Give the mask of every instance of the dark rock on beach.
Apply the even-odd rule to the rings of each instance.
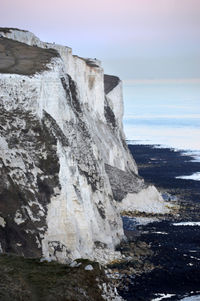
[[[180,300],[186,296],[194,296],[199,294],[200,284],[200,227],[196,223],[185,225],[180,223],[189,221],[198,222],[200,219],[200,207],[199,198],[200,186],[198,181],[177,179],[175,177],[194,173],[200,171],[200,163],[194,161],[194,159],[190,156],[183,155],[183,152],[167,148],[158,148],[148,145],[129,145],[130,150],[137,162],[139,169],[139,174],[148,182],[156,185],[162,192],[165,199],[179,204],[180,208],[177,215],[153,216],[151,223],[144,225],[138,224],[134,216],[127,216],[123,218],[125,231],[128,241],[121,244],[119,248],[126,257],[125,262],[114,266],[123,276],[119,282],[118,287],[118,291],[125,300],[132,301],[148,301],[156,299],[161,300]],[[144,213],[136,216],[144,218],[151,218],[151,216]],[[153,218],[156,219],[153,223]]]
[[[162,148],[158,146],[146,145],[129,145],[129,149],[134,157],[138,166],[139,170],[139,174],[146,180],[146,182],[155,184],[159,189],[170,192],[172,194],[180,197],[185,200],[197,202],[200,201],[200,186],[199,181],[180,179],[175,178],[177,177],[185,175],[190,175],[196,172],[200,172],[200,162],[195,162],[193,157],[187,154],[183,151],[178,151],[173,149],[167,148]]]

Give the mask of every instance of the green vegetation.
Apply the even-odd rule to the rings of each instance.
[[[48,69],[47,64],[50,63],[51,59],[55,57],[60,57],[57,51],[53,49],[45,49],[35,46],[30,46],[26,44],[6,38],[0,37],[0,73],[18,74],[23,75],[33,75],[36,73],[41,72]]]
[[[85,300],[98,301],[102,301],[101,291],[97,284],[107,281],[103,270],[99,265],[100,264],[86,260],[76,260],[81,263],[81,266],[72,268],[68,265],[62,264],[55,262],[42,262],[38,259],[27,259],[14,255],[0,254],[0,300],[5,301],[27,301],[25,300],[36,301],[40,300],[45,301],[80,301]],[[85,266],[90,264],[95,268],[91,271],[86,271]],[[100,282],[96,282],[98,278]]]

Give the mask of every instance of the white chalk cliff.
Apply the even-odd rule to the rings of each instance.
[[[48,259],[54,259],[64,262],[73,260],[81,257],[99,261],[104,263],[120,255],[114,249],[124,235],[120,212],[135,210],[152,212],[167,212],[164,202],[155,187],[146,185],[138,175],[137,167],[126,145],[122,125],[123,108],[122,83],[117,77],[105,75],[98,60],[85,59],[72,55],[72,50],[68,47],[42,42],[32,33],[16,29],[0,28],[0,172],[1,176],[0,191],[0,251],[16,253],[27,256],[42,256]]]

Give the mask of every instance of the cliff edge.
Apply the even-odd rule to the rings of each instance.
[[[85,59],[73,55],[71,48],[54,44],[41,42],[35,35],[27,31],[8,28],[0,28],[0,172],[1,176],[0,191],[0,252],[16,253],[28,257],[43,257],[47,259],[68,262],[80,257],[98,261],[104,263],[119,257],[119,253],[115,251],[115,247],[124,236],[120,212],[133,210],[164,213],[168,211],[158,191],[152,186],[147,186],[138,174],[137,167],[127,147],[124,136],[122,123],[123,109],[122,84],[119,78],[113,76],[105,75],[99,61],[92,59]]]

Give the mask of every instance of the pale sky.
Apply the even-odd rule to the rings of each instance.
[[[115,74],[124,80],[145,79],[195,79],[200,78],[200,0],[83,0],[0,0],[0,27],[15,27],[29,30],[33,32],[44,41],[60,43],[73,48],[73,53],[86,57],[95,57],[101,59],[107,73]]]

